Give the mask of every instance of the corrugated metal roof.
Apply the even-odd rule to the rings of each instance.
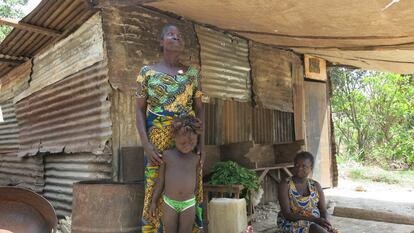
[[[19,29],[14,29],[5,39],[0,45],[0,54],[16,57],[32,57],[43,48],[51,43],[64,37],[80,25],[96,11],[90,7],[88,1],[80,0],[43,0],[38,6],[38,7],[20,21],[26,23],[62,32],[61,36],[57,38],[43,34],[36,33]],[[15,67],[15,65],[0,63],[0,77],[1,77]]]
[[[301,68],[301,61],[299,57],[292,52],[280,50],[269,46],[262,45],[255,43],[250,43],[250,59],[252,68],[253,84],[253,89],[255,101],[259,106],[269,109],[273,109],[288,112],[293,112],[293,74],[296,72],[292,70]]]
[[[112,134],[111,129],[110,106],[109,95],[111,88],[108,82],[107,70],[107,66],[105,62],[100,62],[77,73],[59,82],[45,88],[24,99],[16,104],[16,112],[20,130],[20,145],[19,156],[34,155],[38,152],[49,152],[56,153],[64,151],[68,153],[81,152],[90,152],[98,154],[103,153],[107,142]]]
[[[250,65],[248,59],[248,45],[246,40],[226,34],[201,26],[196,26],[196,30],[200,45],[201,67],[202,81],[203,89],[208,96],[221,98],[222,99],[235,99],[241,101],[251,101],[251,95]]]
[[[67,216],[71,214],[72,204],[72,194],[73,192],[72,187],[73,183],[84,180],[105,179],[110,179],[112,172],[112,163],[111,165],[112,156],[107,154],[99,155],[95,155],[88,153],[84,153],[80,154],[57,154],[45,156],[45,184],[43,196],[51,202],[55,209],[58,216]]]
[[[0,122],[0,185],[14,185],[31,189],[37,192],[42,192],[44,183],[43,176],[43,161],[40,156],[36,156],[29,158],[21,158],[17,157],[17,153],[19,146],[19,131],[16,119],[14,104],[11,101],[0,103],[1,109],[3,113],[4,122]]]

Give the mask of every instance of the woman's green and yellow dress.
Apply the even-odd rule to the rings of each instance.
[[[198,70],[191,66],[184,73],[173,76],[155,70],[148,66],[144,66],[141,70],[137,78],[137,82],[140,88],[137,94],[137,98],[145,98],[147,103],[146,124],[146,128],[149,141],[161,152],[174,147],[174,142],[172,134],[171,125],[174,118],[183,114],[190,115],[195,115],[193,107],[193,99],[202,97],[202,93],[199,88],[200,78]],[[158,176],[158,166],[154,166],[146,162],[145,167],[145,197],[142,224],[143,222],[142,233],[159,233],[163,232],[162,222],[160,220],[162,215],[161,210],[162,200],[160,198],[155,217],[149,214],[149,208],[155,184],[155,180]],[[199,175],[199,182],[196,195],[197,204],[196,207],[196,220],[194,226],[193,232],[197,232],[202,226],[202,172],[200,168]]]

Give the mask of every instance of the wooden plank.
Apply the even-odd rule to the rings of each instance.
[[[284,167],[283,169],[289,176],[293,176],[293,175],[288,169]]]
[[[21,61],[8,58],[1,58],[0,56],[0,63],[8,64],[13,65],[18,65],[23,63],[25,61]]]
[[[37,26],[22,22],[19,22],[15,20],[3,18],[0,18],[0,24],[5,25],[6,25],[22,30],[29,31],[37,33],[44,34],[49,36],[56,37],[60,36],[62,33],[56,30],[49,29],[47,28]]]
[[[326,83],[307,81],[305,83],[306,115],[306,150],[312,153],[315,159],[315,165],[313,171],[313,178],[318,181],[319,181],[322,187],[332,187],[331,154],[331,139],[329,134],[330,126],[329,110],[328,101],[327,87]]]
[[[262,172],[262,173],[259,178],[258,181],[259,179],[259,183],[261,183],[266,175],[269,171],[271,169],[267,168]]]
[[[20,57],[12,56],[4,54],[0,54],[0,63],[8,64],[13,65],[20,65],[30,59],[26,57]]]
[[[301,64],[297,63],[292,63],[293,93],[293,100],[294,118],[295,136],[295,140],[305,140],[305,120],[304,89],[304,83],[303,68]]]
[[[281,179],[277,177],[273,174],[269,172],[268,174],[270,178],[271,177],[276,183],[280,184],[281,180]],[[279,172],[281,170],[278,169],[277,171]]]
[[[394,223],[399,224],[403,224],[414,225],[414,217],[412,216],[408,216],[394,213],[390,212],[383,212],[379,211],[371,210],[357,208],[339,207],[339,206],[334,208],[333,216],[351,218],[369,220],[376,221]]]
[[[93,0],[91,1],[90,2],[90,6],[94,8],[115,7],[126,6],[135,6],[141,4],[155,2],[160,0],[157,0],[114,0]]]
[[[278,164],[275,164],[275,166],[264,167],[260,168],[252,169],[255,171],[260,171],[268,169],[272,170],[276,169],[280,169],[285,168],[292,167],[295,165],[292,163],[282,163]]]

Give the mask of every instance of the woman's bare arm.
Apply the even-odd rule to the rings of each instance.
[[[201,120],[202,124],[202,131],[198,138],[197,153],[197,154],[201,156],[200,160],[200,164],[203,165],[205,160],[204,146],[205,130],[204,114],[202,100],[201,102],[201,97],[195,97],[193,100],[193,108],[195,112],[197,118]],[[199,91],[201,91],[201,83],[199,83],[198,88]]]
[[[153,165],[158,165],[162,163],[161,155],[157,152],[153,145],[149,142],[148,137],[146,130],[146,110],[147,106],[146,101],[144,98],[137,98],[136,101],[136,126],[143,146],[149,160]]]

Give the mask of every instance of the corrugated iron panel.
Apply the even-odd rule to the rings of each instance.
[[[31,69],[32,66],[31,61],[27,61],[10,72],[5,76],[0,79],[0,102],[2,102],[13,98],[27,88],[30,77]]]
[[[184,52],[180,57],[182,62],[187,65],[194,65],[199,67],[199,48],[196,34],[192,22],[182,20],[140,7],[131,5],[126,7],[116,7],[112,6],[103,9],[102,13],[103,23],[103,29],[105,33],[105,39],[107,52],[110,59],[108,62],[110,75],[110,82],[112,87],[120,90],[126,93],[137,87],[135,81],[141,67],[150,64],[158,63],[163,55],[160,49],[160,36],[163,25],[172,24],[177,25],[183,34],[186,48]]]
[[[0,54],[4,54],[12,56],[17,56],[32,57],[43,48],[60,39],[64,38],[68,33],[72,31],[89,18],[96,10],[91,8],[87,1],[81,0],[43,0],[32,12],[21,20],[22,22],[62,32],[62,37],[56,38],[46,35],[40,34],[18,29],[14,29],[5,39],[0,45]],[[4,75],[14,68],[15,66],[8,64],[0,63],[0,77]]]
[[[241,101],[251,101],[251,91],[250,68],[248,57],[248,45],[246,40],[201,26],[196,26],[196,30],[201,49],[201,63],[202,83],[204,91],[211,97],[217,97],[223,99],[233,99]]]
[[[96,155],[88,153],[81,153],[77,154],[57,154],[45,156],[45,184],[43,196],[51,202],[55,209],[58,216],[67,216],[71,214],[72,202],[72,187],[73,183],[84,180],[105,179],[110,179],[112,172],[112,163],[111,165],[112,156],[107,154],[100,155]]]
[[[260,108],[253,108],[253,130],[253,139],[255,143],[270,144],[275,144],[289,142],[294,142],[294,136],[293,113],[286,112],[282,112],[277,110],[273,110]]]
[[[11,155],[11,154],[15,155],[19,145],[19,133],[16,118],[14,104],[10,101],[0,103],[0,110],[3,117],[3,122],[0,122],[0,155]]]
[[[254,95],[257,105],[265,108],[278,110],[286,112],[293,112],[293,77],[294,71],[291,69],[299,69],[301,63],[300,58],[296,55],[294,53],[277,49],[270,46],[261,45],[256,43],[250,43],[250,58],[252,69]]]
[[[225,144],[241,142],[250,141],[252,138],[252,110],[251,103],[247,102],[243,102],[231,101],[228,100],[223,102],[223,118],[222,116],[223,123],[222,134],[223,132],[222,140],[220,144]]]
[[[15,155],[0,155],[0,185],[10,185],[27,188],[39,193],[43,192],[44,183],[44,179],[43,160],[41,156],[26,157],[22,158]]]
[[[221,132],[219,128],[219,120],[220,108],[219,101],[211,97],[209,103],[203,103],[204,119],[204,123],[205,127],[204,131],[205,135],[205,145],[216,145],[219,143],[220,137],[219,132]]]
[[[33,62],[33,72],[31,76],[30,88],[27,89],[15,98],[16,102],[38,91],[47,86],[55,83],[63,79],[68,76],[86,68],[104,59],[103,38],[103,34],[100,14],[96,13],[75,32],[49,49],[35,56]]]
[[[19,146],[19,131],[16,119],[14,104],[10,101],[0,103],[1,110],[3,114],[3,122],[0,122],[0,185],[14,185],[31,189],[37,192],[42,192],[44,183],[43,176],[43,161],[40,156],[36,156],[29,158],[21,158],[17,157],[17,153]]]
[[[111,88],[108,82],[107,70],[107,66],[105,62],[100,62],[73,75],[57,83],[51,85],[22,100],[16,104],[16,112],[20,130],[20,145],[19,156],[34,155],[38,152],[47,152],[58,153],[63,151],[67,153],[82,152],[91,152],[95,154],[102,154],[111,135],[110,102],[108,100]]]

